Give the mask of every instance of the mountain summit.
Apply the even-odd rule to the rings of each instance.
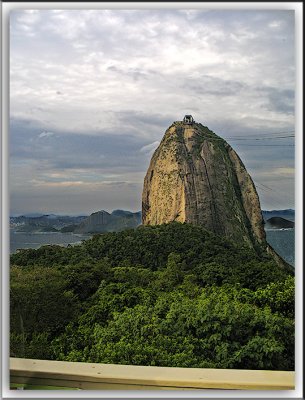
[[[186,115],[183,121],[174,122],[167,130],[159,146],[153,154],[144,182],[142,198],[142,225],[156,225],[173,221],[185,222],[203,226],[208,230],[237,242],[253,248],[263,248],[267,246],[260,203],[255,186],[243,163],[237,154],[228,143],[205,126],[195,122],[191,115]]]

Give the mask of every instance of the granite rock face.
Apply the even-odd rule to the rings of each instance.
[[[259,200],[253,181],[239,157],[228,143],[200,123],[194,123],[174,122],[167,130],[159,146],[153,155],[145,178],[142,199],[142,225],[156,225],[173,221],[185,222],[203,226],[208,230],[242,244],[242,243],[254,248],[261,247],[266,248],[266,240]]]

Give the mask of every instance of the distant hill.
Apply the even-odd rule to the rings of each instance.
[[[89,216],[84,215],[76,216],[48,214],[43,215],[36,213],[10,217],[10,225],[15,231],[32,233],[37,232],[55,232],[94,233],[119,231],[128,228],[134,228],[141,224],[141,211],[137,212],[133,212],[121,209],[117,209],[109,213],[103,210],[94,213]],[[294,222],[295,218],[295,211],[292,209],[286,209],[282,210],[270,210],[272,211],[261,210],[265,223],[273,217],[277,217]],[[264,227],[274,228],[269,224]]]
[[[130,211],[127,211],[119,209],[115,210],[113,210],[111,214],[112,215],[120,217],[124,217],[133,215],[134,214]]]
[[[134,212],[123,210],[114,210],[111,214],[103,210],[101,211],[95,212],[89,216],[60,216],[52,214],[44,215],[39,215],[33,214],[33,216],[24,215],[16,217],[10,217],[10,226],[14,231],[18,232],[33,233],[37,232],[88,233],[96,233],[120,231],[129,228],[134,228],[141,224],[141,212]]]
[[[63,228],[70,225],[78,225],[88,216],[60,216],[52,214],[38,216],[34,216],[24,215],[16,217],[10,217],[10,227],[19,232],[42,232],[59,231]]]
[[[22,215],[24,217],[32,218],[41,217],[45,215],[41,213],[40,213],[30,213]]]
[[[282,210],[272,210],[270,211],[262,210],[262,214],[265,221],[265,222],[269,219],[273,217],[280,217],[286,219],[290,221],[294,221],[295,219],[295,210],[291,209],[286,209]]]
[[[92,214],[82,222],[79,226],[74,229],[74,233],[93,233],[112,232],[119,231],[123,230],[127,228],[135,228],[141,224],[141,213],[139,212],[133,213],[129,211],[119,210],[114,210],[111,214],[103,210],[101,210]]]
[[[272,228],[281,229],[294,228],[295,225],[293,221],[288,220],[281,217],[271,217],[266,221],[265,228]]]

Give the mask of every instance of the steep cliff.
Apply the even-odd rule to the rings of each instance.
[[[185,222],[203,226],[208,230],[254,248],[267,248],[259,200],[255,187],[251,178],[239,157],[229,144],[206,127],[199,123],[191,122],[174,122],[167,130],[159,146],[153,155],[145,178],[142,199],[142,224],[147,225],[154,225],[176,221]]]

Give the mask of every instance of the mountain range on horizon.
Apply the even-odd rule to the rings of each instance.
[[[126,210],[117,209],[110,213],[104,210],[97,211],[89,215],[84,215],[76,216],[34,213],[10,217],[10,227],[19,232],[61,232],[84,233],[99,233],[111,231],[118,231],[124,229],[138,227],[141,223],[141,211],[133,212]],[[262,210],[262,214],[265,222],[269,219],[275,217],[279,217],[289,221],[295,221],[295,211],[292,209],[285,209],[283,210]]]
[[[14,229],[17,232],[47,232],[98,233],[113,231],[119,231],[128,228],[134,228],[141,224],[141,212],[134,212],[116,209],[109,213],[106,211],[102,210],[95,212],[88,216],[84,215],[80,216],[65,216],[50,214],[31,216],[23,215],[16,217],[10,217],[10,227]]]
[[[34,212],[30,213],[24,212],[26,213],[13,213],[9,218],[18,218],[22,217],[31,218],[45,217],[52,218],[62,218],[66,217],[73,218],[78,218],[87,217],[92,214],[85,213],[73,214],[57,214],[52,212],[48,213]],[[279,214],[286,215],[288,219],[294,218],[295,213],[294,209],[289,208],[287,209],[278,209],[266,210],[262,210],[263,217],[267,216],[267,217],[274,214],[278,216]],[[141,212],[141,210],[133,212],[133,211],[121,209],[114,210],[110,212],[102,209],[98,211],[104,211],[110,214],[115,213],[136,213]],[[95,211],[93,212],[99,212]]]

